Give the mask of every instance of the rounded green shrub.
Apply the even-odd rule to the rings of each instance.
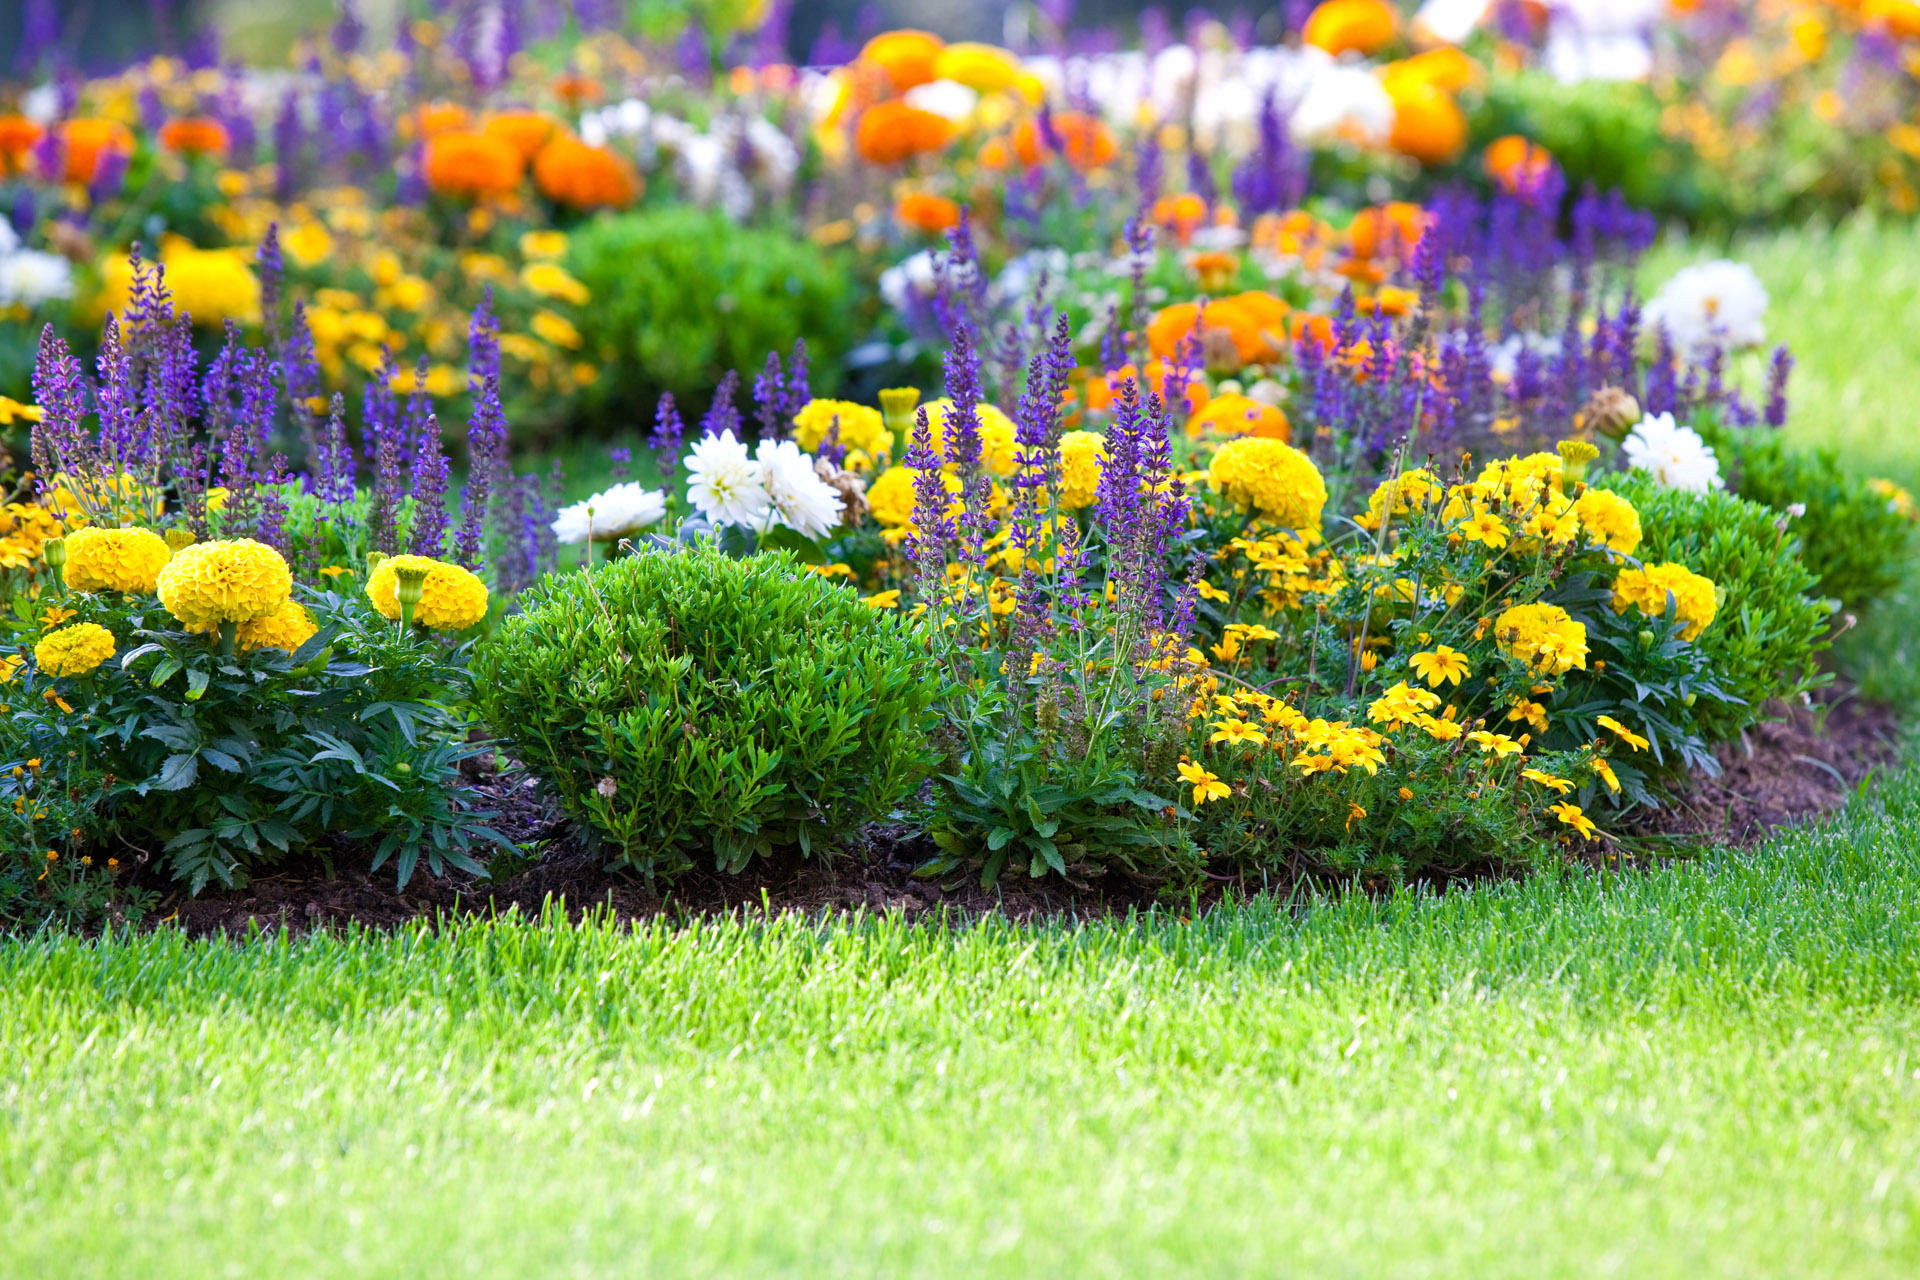
[[[1913,525],[1864,479],[1847,474],[1831,449],[1807,450],[1790,445],[1775,432],[1722,427],[1705,433],[1727,467],[1732,485],[1740,495],[1780,513],[1797,504],[1805,509],[1791,527],[1802,541],[1801,556],[1818,580],[1818,593],[1839,600],[1844,609],[1860,613],[1897,586],[1903,578],[1913,547]]]
[[[1822,680],[1816,655],[1830,643],[1833,603],[1821,596],[1818,580],[1801,556],[1801,548],[1787,518],[1757,502],[1720,491],[1698,493],[1666,488],[1642,472],[1610,478],[1609,487],[1636,505],[1644,534],[1635,556],[1645,564],[1677,562],[1714,582],[1718,601],[1715,618],[1693,643],[1705,653],[1714,683],[1741,702],[1730,704],[1700,699],[1693,710],[1697,728],[1709,742],[1728,740],[1765,715],[1765,702],[1810,690]]]
[[[650,878],[675,875],[710,848],[720,869],[738,872],[757,853],[796,843],[803,852],[883,815],[919,784],[929,764],[922,720],[938,691],[911,622],[866,606],[852,591],[806,571],[787,553],[732,559],[706,543],[689,548],[643,551],[585,571],[551,577],[521,597],[523,609],[477,650],[474,663],[481,712],[527,768],[549,785],[616,867],[635,868]]]
[[[602,365],[589,407],[606,420],[626,424],[650,420],[659,393],[672,392],[685,409],[706,399],[729,369],[751,378],[771,351],[787,352],[795,334],[806,334],[816,392],[831,393],[845,355],[862,331],[855,274],[843,256],[778,231],[740,227],[718,213],[677,206],[595,221],[575,235],[569,255],[572,269],[594,298],[581,320],[585,346]]]

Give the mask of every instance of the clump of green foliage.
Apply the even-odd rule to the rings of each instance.
[[[937,693],[913,624],[865,605],[852,591],[805,571],[787,552],[733,558],[703,543],[686,549],[647,550],[586,571],[550,578],[522,596],[522,612],[508,619],[475,654],[477,699],[485,718],[603,848],[610,864],[659,878],[685,871],[709,848],[720,870],[737,872],[777,846],[797,845],[805,853],[887,813],[921,782],[929,763],[921,720]]]
[[[1866,480],[1847,474],[1832,449],[1800,449],[1771,432],[1722,428],[1705,433],[1731,472],[1730,482],[1739,495],[1782,513],[1797,505],[1805,510],[1791,528],[1801,541],[1801,558],[1816,578],[1818,593],[1838,600],[1842,608],[1860,613],[1898,586],[1913,543],[1913,523]]]
[[[574,236],[570,266],[595,299],[581,319],[586,351],[600,362],[602,373],[589,393],[590,407],[606,420],[628,424],[648,417],[660,392],[672,392],[684,405],[705,400],[728,370],[758,368],[769,351],[787,349],[796,334],[805,334],[818,392],[830,393],[845,354],[861,331],[853,265],[837,254],[779,232],[738,226],[717,212],[677,207],[643,211],[595,222]]]
[[[1708,742],[1729,740],[1763,717],[1769,699],[1794,697],[1824,683],[1817,655],[1830,644],[1833,602],[1822,596],[1818,578],[1804,559],[1790,517],[1752,500],[1724,492],[1695,493],[1666,487],[1638,472],[1614,478],[1613,487],[1639,509],[1644,535],[1636,556],[1645,563],[1678,561],[1713,582],[1720,597],[1715,619],[1693,643],[1706,657],[1708,670],[1719,688],[1740,701],[1735,703],[1701,700],[1691,708],[1692,719]]]

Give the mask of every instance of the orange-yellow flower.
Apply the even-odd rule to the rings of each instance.
[[[16,114],[0,114],[0,174],[22,173],[32,148],[45,133],[39,124],[24,116]]]
[[[1584,815],[1581,807],[1567,802],[1563,802],[1548,806],[1548,811],[1554,814],[1562,823],[1572,827],[1585,839],[1590,841],[1595,838],[1596,828],[1594,823]]]
[[[873,105],[861,114],[856,130],[855,146],[862,158],[873,164],[888,165],[900,163],[918,155],[939,151],[952,140],[955,130],[953,124],[941,116],[894,100]]]
[[[217,120],[202,115],[172,119],[166,122],[159,131],[158,140],[162,148],[182,154],[219,156],[225,154],[230,145],[229,131]]]
[[[554,137],[558,128],[557,122],[542,113],[530,111],[505,112],[488,120],[482,130],[485,135],[506,143],[519,153],[524,161],[531,161]]]
[[[931,193],[911,192],[901,196],[894,209],[899,222],[930,234],[937,234],[956,226],[960,219],[961,210],[957,201]]]
[[[880,34],[870,39],[859,55],[859,62],[884,74],[897,93],[935,80],[935,65],[946,46],[941,37],[919,30],[903,29]]]
[[[1551,152],[1519,135],[1507,135],[1489,144],[1483,156],[1483,165],[1488,175],[1510,193],[1534,186],[1553,163]]]
[[[1054,114],[1051,121],[1053,133],[1059,139],[1059,149],[1072,167],[1082,170],[1098,168],[1111,163],[1118,154],[1117,144],[1108,128],[1097,118],[1084,113],[1068,111]],[[1015,129],[1012,140],[1015,153],[1024,165],[1035,165],[1055,151],[1034,120],[1023,120]]]
[[[1313,10],[1303,30],[1303,42],[1336,55],[1350,51],[1370,56],[1394,40],[1398,30],[1397,12],[1383,0],[1326,0]]]
[[[134,139],[130,129],[117,121],[98,118],[83,118],[68,121],[57,127],[64,161],[62,179],[67,182],[84,184],[92,181],[102,155],[111,151],[130,156],[134,148]]]
[[[539,152],[533,163],[535,183],[549,199],[573,209],[622,208],[632,203],[640,191],[640,180],[625,163],[608,150],[589,146],[577,138],[564,134],[556,137]]]
[[[504,195],[514,190],[520,182],[525,164],[519,152],[505,141],[467,130],[451,130],[435,134],[428,142],[425,155],[425,176],[431,189],[442,195],[475,198]]]

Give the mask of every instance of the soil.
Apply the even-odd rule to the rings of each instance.
[[[1065,915],[1103,917],[1160,902],[1155,887],[1114,874],[1077,886],[1010,875],[992,890],[963,875],[930,882],[912,873],[936,852],[931,843],[904,827],[867,828],[832,862],[809,861],[792,852],[761,861],[746,875],[689,872],[663,893],[636,877],[607,874],[563,818],[537,795],[530,779],[515,769],[496,774],[485,756],[473,777],[500,816],[492,824],[511,840],[544,845],[538,862],[497,882],[417,874],[404,890],[396,889],[393,868],[370,871],[364,850],[338,846],[236,889],[191,897],[169,884],[149,922],[171,922],[195,935],[285,928],[296,933],[355,924],[380,929],[453,915],[538,914],[554,905],[575,919],[586,911],[607,910],[623,920],[769,910],[947,913],[965,918],[995,912],[1018,920]],[[1776,717],[1719,750],[1720,776],[1698,778],[1677,804],[1658,811],[1641,811],[1624,824],[1626,841],[1589,855],[1609,864],[1658,862],[1661,849],[1702,842],[1750,845],[1775,830],[1845,804],[1872,772],[1897,760],[1899,723],[1888,709],[1830,689],[1810,703],[1772,708]],[[1215,880],[1198,895],[1201,908],[1240,887]]]

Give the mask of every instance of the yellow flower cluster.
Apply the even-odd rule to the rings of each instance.
[[[34,647],[35,660],[41,672],[50,676],[86,676],[113,655],[116,646],[113,634],[103,627],[92,623],[81,623],[49,632]]]
[[[236,643],[239,651],[246,652],[264,648],[280,649],[291,653],[317,633],[317,627],[302,605],[289,599],[275,613],[241,622],[236,629]],[[191,633],[205,633],[213,629],[209,624],[189,624],[184,629]]]
[[[148,529],[91,527],[78,530],[66,538],[68,558],[64,571],[66,585],[74,591],[89,592],[108,590],[126,593],[153,593],[160,573],[173,556],[164,537]]]
[[[163,605],[182,623],[215,626],[223,622],[244,622],[276,613],[289,599],[293,580],[285,559],[273,548],[250,538],[194,543],[176,554],[160,572],[155,586]]]
[[[1093,504],[1106,456],[1105,438],[1100,434],[1084,431],[1071,431],[1060,437],[1060,504],[1067,509],[1078,510]]]
[[[77,523],[80,517],[72,502],[61,508],[35,503],[9,503],[0,509],[0,570],[28,568],[40,557],[43,545],[47,539],[61,536],[65,527],[57,511],[64,511],[70,521]]]
[[[1428,469],[1414,469],[1379,484],[1369,498],[1368,511],[1354,521],[1365,529],[1377,530],[1384,517],[1400,518],[1438,501],[1445,493],[1445,485]]]
[[[1867,481],[1868,489],[1885,499],[1889,510],[1911,522],[1920,522],[1920,506],[1916,505],[1914,498],[1906,489],[1892,481],[1882,478],[1874,478]]]
[[[230,319],[245,325],[259,324],[261,317],[261,288],[248,262],[248,251],[239,249],[198,249],[179,237],[164,241],[160,260],[165,269],[165,282],[177,311],[190,316],[200,326],[217,326]],[[134,271],[127,256],[111,256],[102,263],[102,307],[124,315],[130,299]]]
[[[838,421],[838,439],[843,449],[847,451],[847,467],[853,470],[868,470],[878,456],[892,453],[895,443],[892,432],[887,429],[882,414],[871,407],[844,400],[815,399],[808,402],[794,417],[795,439],[802,448],[810,452],[818,449],[833,424]]]
[[[1622,554],[1631,555],[1638,549],[1642,536],[1642,527],[1638,512],[1628,500],[1608,490],[1590,488],[1576,500],[1575,511],[1581,526],[1593,541]]]
[[[1213,710],[1223,718],[1212,722],[1216,731],[1208,741],[1236,746],[1262,746],[1289,754],[1288,764],[1306,776],[1329,772],[1343,774],[1356,767],[1374,775],[1384,760],[1382,735],[1364,726],[1308,717],[1293,706],[1260,691],[1242,690],[1213,697]],[[1206,709],[1203,703],[1194,710],[1203,713]]]
[[[489,596],[485,583],[465,568],[413,554],[384,558],[373,571],[364,590],[381,615],[393,621],[402,617],[398,595],[398,571],[403,568],[425,571],[421,600],[414,612],[415,623],[432,630],[459,631],[475,625],[486,617]]]
[[[1323,478],[1307,455],[1281,441],[1263,437],[1245,437],[1227,443],[1214,454],[1207,474],[1214,490],[1245,509],[1289,529],[1318,531],[1327,494]]]
[[[1495,639],[1501,650],[1524,662],[1537,674],[1557,675],[1576,668],[1585,669],[1588,649],[1584,625],[1570,617],[1564,609],[1551,604],[1534,603],[1509,608],[1499,615],[1494,624]]]
[[[1675,562],[1622,571],[1615,580],[1612,604],[1616,612],[1624,612],[1630,605],[1650,617],[1667,616],[1670,597],[1674,606],[1674,616],[1685,624],[1680,638],[1690,641],[1696,639],[1712,621],[1717,610],[1716,592],[1713,582]]]

